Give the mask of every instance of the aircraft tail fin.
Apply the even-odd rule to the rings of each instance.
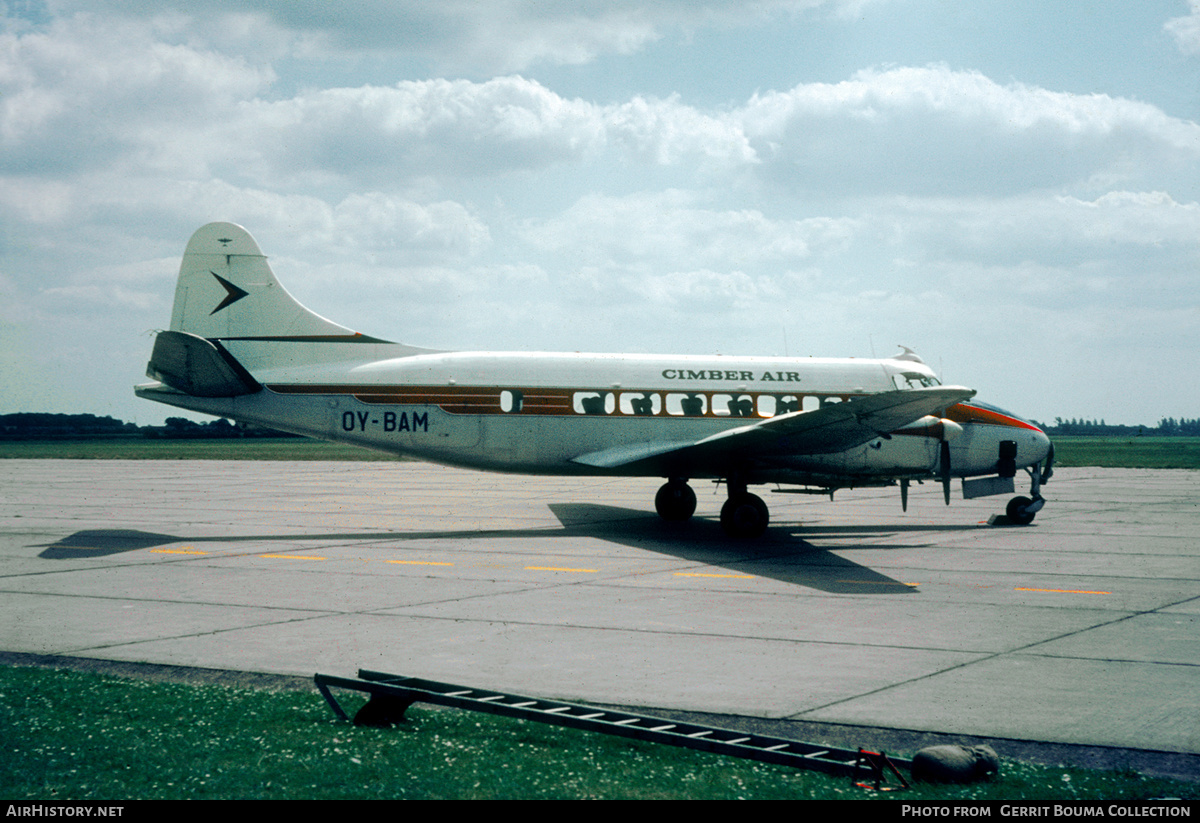
[[[320,338],[354,336],[354,332],[307,309],[292,297],[276,278],[254,238],[242,227],[231,223],[215,222],[203,226],[193,234],[186,247],[177,284],[170,329],[209,339],[223,340]]]
[[[232,397],[259,391],[263,382],[287,382],[308,370],[340,362],[365,361],[424,354],[432,351],[366,336],[324,318],[299,303],[278,281],[254,238],[240,225],[218,221],[201,227],[191,236],[182,259],[169,331],[159,331],[146,375],[192,397]]]

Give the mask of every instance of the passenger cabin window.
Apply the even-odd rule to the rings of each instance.
[[[510,413],[521,411],[523,400],[523,395],[520,391],[512,390],[505,390],[500,393],[500,407],[503,412]]]
[[[573,408],[575,412],[580,414],[595,415],[611,414],[615,407],[615,399],[613,394],[609,392],[582,391],[573,393]]]
[[[619,407],[622,414],[640,416],[647,416],[656,415],[661,412],[662,402],[659,394],[646,392],[626,392],[621,394]]]
[[[679,416],[701,416],[706,413],[707,405],[705,395],[697,393],[671,393],[666,396],[666,406],[668,414]]]
[[[748,395],[713,394],[712,399],[712,413],[718,416],[741,417],[752,417],[753,405],[753,399]]]

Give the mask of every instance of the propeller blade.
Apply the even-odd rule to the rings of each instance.
[[[908,496],[909,488],[909,480],[905,479],[900,479],[900,490],[902,506],[902,511],[907,511]]]
[[[950,504],[951,459],[950,454],[950,444],[946,441],[941,441],[940,473],[946,506]]]

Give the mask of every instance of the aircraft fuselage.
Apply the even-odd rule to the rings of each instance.
[[[487,470],[568,475],[613,472],[572,461],[580,453],[662,440],[692,441],[783,413],[812,410],[856,397],[938,382],[924,364],[893,360],[761,357],[664,356],[566,353],[485,353],[453,352],[328,364],[324,368],[276,369],[258,375],[266,391],[234,398],[197,398],[167,390],[141,389],[141,394],[182,407],[303,434],[442,463]],[[878,477],[927,477],[939,461],[939,438],[927,430],[901,431],[850,448],[823,454],[789,453],[783,446],[751,471],[751,482],[793,482],[809,474],[823,485],[840,476],[839,485],[863,485]],[[1040,430],[1019,418],[962,402],[947,410],[945,417],[962,425],[962,433],[950,443],[955,478],[995,473],[999,441],[1015,441],[1022,466],[1044,460],[1050,442]],[[238,361],[255,362],[254,342],[228,341],[223,344]],[[691,477],[721,476],[708,467]]]
[[[829,489],[899,483],[904,504],[910,480],[937,478],[949,503],[951,477],[981,479],[963,482],[965,497],[1012,492],[1012,477],[1023,467],[1032,475],[1032,497],[1010,501],[1009,518],[1027,524],[1044,503],[1037,490],[1050,475],[1050,442],[1036,426],[985,404],[969,402],[976,392],[963,386],[941,386],[933,372],[911,350],[883,359],[557,353],[442,352],[380,340],[325,319],[296,301],[276,278],[256,242],[244,228],[231,223],[210,223],[192,234],[181,262],[170,328],[157,334],[146,373],[156,381],[136,387],[137,395],[176,406],[301,434],[452,465],[517,473],[661,476],[668,479],[654,500],[663,519],[685,521],[696,510],[691,478],[723,479],[730,496],[721,512],[722,525],[734,536],[758,536],[768,526],[768,507],[746,487],[771,482]]]

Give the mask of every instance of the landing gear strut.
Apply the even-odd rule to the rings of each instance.
[[[1025,468],[1031,479],[1031,497],[1018,496],[1010,500],[1006,508],[1006,514],[1010,521],[1018,525],[1027,525],[1033,521],[1037,512],[1044,506],[1045,500],[1040,493],[1040,486],[1049,480],[1053,473],[1053,464],[1054,454],[1052,444],[1043,467],[1035,466]]]
[[[672,478],[660,488],[656,495],[655,501],[656,511],[665,521],[680,522],[690,519],[696,509],[697,499],[694,490],[687,484],[686,480],[679,478]]]

